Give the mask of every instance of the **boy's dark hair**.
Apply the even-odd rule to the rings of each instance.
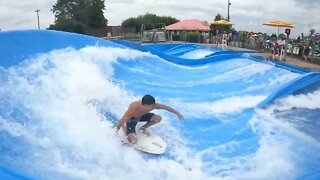
[[[142,105],[150,105],[155,104],[155,98],[153,96],[149,95],[145,95],[144,97],[143,95],[142,101]]]

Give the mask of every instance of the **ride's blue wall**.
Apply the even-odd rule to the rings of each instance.
[[[141,45],[141,44],[129,41],[117,40],[112,41],[130,48],[145,52],[149,52],[161,58],[170,62],[182,65],[192,66],[196,66],[203,65],[208,63],[212,63],[235,58],[241,58],[243,54],[244,53],[221,54],[223,55],[212,56],[203,58],[200,60],[194,60],[186,59],[171,55],[156,49],[154,48],[160,46],[151,47],[153,46]],[[169,49],[169,47],[173,47],[169,44],[168,45],[164,45],[164,46],[168,46],[168,48],[161,48],[164,49]],[[182,48],[186,46],[187,45],[177,45]],[[195,46],[192,44],[188,44],[187,46]]]
[[[124,47],[120,45],[100,38],[98,38],[72,33],[62,32],[58,31],[40,30],[28,30],[24,31],[14,31],[0,32],[0,65],[4,67],[10,67],[10,66],[18,63],[23,60],[28,58],[38,53],[45,53],[55,49],[60,49],[70,47],[77,49],[87,46],[101,46]]]

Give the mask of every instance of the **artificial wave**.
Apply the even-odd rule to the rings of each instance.
[[[320,143],[319,139],[320,91],[320,77],[319,73],[248,55],[249,52],[235,52],[212,48],[196,44],[150,44],[146,45],[125,41],[110,41],[83,35],[54,31],[31,30],[0,32],[0,178],[5,179],[136,179],[142,177],[149,179],[318,179],[320,175]],[[185,115],[185,121],[180,122],[175,116],[164,111],[155,111],[163,117],[163,122],[151,128],[168,142],[168,149],[165,155],[151,156],[122,145],[115,133],[113,126],[125,111],[130,102],[141,98],[145,94],[153,94],[158,102],[170,105]]]

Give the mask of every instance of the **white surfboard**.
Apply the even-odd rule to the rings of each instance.
[[[144,152],[152,154],[162,154],[165,152],[167,145],[167,143],[159,136],[154,133],[149,131],[150,135],[148,136],[143,133],[136,128],[136,130],[137,142],[134,144],[132,146],[137,149]],[[127,139],[126,135],[123,129],[121,128],[118,132],[118,134],[121,138],[123,142],[130,144]]]

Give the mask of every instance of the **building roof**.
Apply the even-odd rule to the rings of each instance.
[[[168,26],[166,26],[166,30],[193,30],[208,31],[210,30],[210,26],[208,24],[203,21],[202,21],[195,19],[191,19],[189,20],[184,20]]]

